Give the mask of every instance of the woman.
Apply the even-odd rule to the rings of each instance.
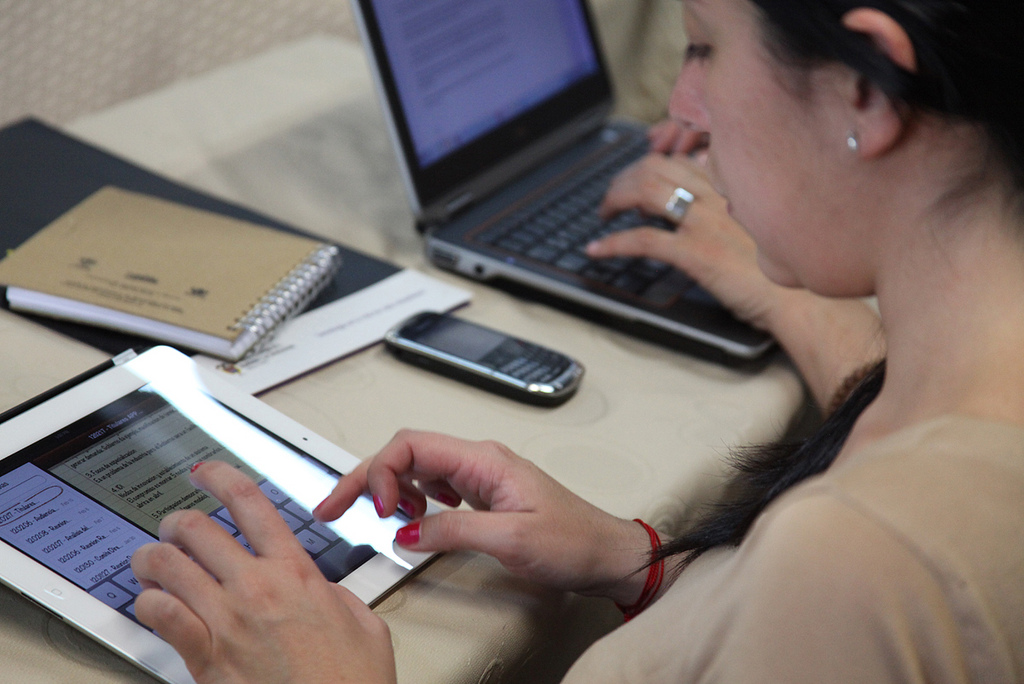
[[[838,378],[872,353],[871,321],[859,303],[822,300],[876,295],[887,354],[804,446],[758,455],[739,476],[740,500],[663,548],[653,530],[601,513],[498,444],[403,432],[358,471],[343,479],[316,515],[333,519],[367,488],[383,515],[401,506],[422,515],[426,496],[470,504],[476,511],[451,511],[418,520],[400,532],[398,543],[419,550],[474,549],[493,554],[510,570],[551,586],[610,597],[637,617],[593,646],[569,672],[566,682],[818,682],[1015,681],[1024,670],[1024,311],[1024,111],[1003,93],[1024,76],[1019,41],[1024,25],[1019,7],[994,0],[873,0],[867,7],[848,0],[683,0],[691,46],[671,103],[673,116],[682,126],[710,134],[709,177],[753,242],[714,212],[714,196],[690,167],[651,158],[624,176],[610,192],[607,210],[636,205],[661,214],[684,207],[666,203],[668,191],[689,182],[696,198],[675,235],[640,230],[591,247],[594,254],[658,254],[686,269],[739,314],[777,334],[823,403],[839,386]],[[160,527],[165,543],[140,549],[133,562],[134,573],[152,588],[137,599],[137,614],[181,652],[198,681],[395,681],[388,629],[363,604],[322,579],[252,483],[221,463],[196,469],[193,480],[225,502],[258,552],[252,558],[200,513],[174,513]],[[852,345],[835,349],[843,329],[857,335]]]

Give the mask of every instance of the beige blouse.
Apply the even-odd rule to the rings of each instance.
[[[591,647],[563,680],[570,684],[688,682],[768,683],[887,682],[1024,682],[1024,428],[961,417],[946,417],[908,428],[849,457],[829,471],[792,489],[768,507],[739,548],[710,551],[688,568],[656,604]]]

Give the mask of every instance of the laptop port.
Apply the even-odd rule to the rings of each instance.
[[[432,262],[436,265],[442,268],[453,270],[457,269],[459,259],[457,254],[435,247],[431,247],[430,257]]]

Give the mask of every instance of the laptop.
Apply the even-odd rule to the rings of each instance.
[[[648,152],[644,126],[610,120],[614,102],[608,73],[585,0],[352,0],[417,226],[425,236],[427,256],[437,266],[541,300],[633,334],[728,363],[756,360],[774,345],[770,336],[741,322],[680,271],[650,259],[617,258],[597,261],[587,258],[582,247],[600,234],[658,222],[630,211],[604,223],[595,212],[613,174]]]
[[[186,356],[167,347],[155,347],[143,353],[128,352],[0,416],[0,581],[163,681],[172,684],[194,684],[181,658],[168,643],[135,619],[134,601],[142,589],[130,566],[131,554],[141,545],[157,540],[159,520],[171,511],[184,508],[199,509],[251,551],[242,528],[220,502],[189,484],[190,467],[198,461],[225,460],[255,480],[325,577],[346,587],[372,606],[432,558],[394,546],[395,531],[409,521],[401,513],[381,520],[365,495],[335,523],[318,523],[309,512],[332,490],[339,473],[349,472],[360,460],[249,395],[204,372]]]

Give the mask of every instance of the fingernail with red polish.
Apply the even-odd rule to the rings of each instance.
[[[409,517],[414,517],[415,513],[415,509],[412,503],[404,499],[399,501],[398,508]]]
[[[384,517],[384,505],[382,499],[378,496],[373,496],[373,501],[375,509],[379,517]]]
[[[456,507],[459,505],[459,501],[454,497],[450,495],[441,493],[436,495],[436,499],[443,504],[450,507]]]
[[[199,468],[204,463],[203,461],[199,461],[192,465],[190,470],[190,474],[195,472],[195,470]]]
[[[400,546],[413,546],[419,543],[420,537],[420,522],[414,522],[397,530],[395,540]]]

